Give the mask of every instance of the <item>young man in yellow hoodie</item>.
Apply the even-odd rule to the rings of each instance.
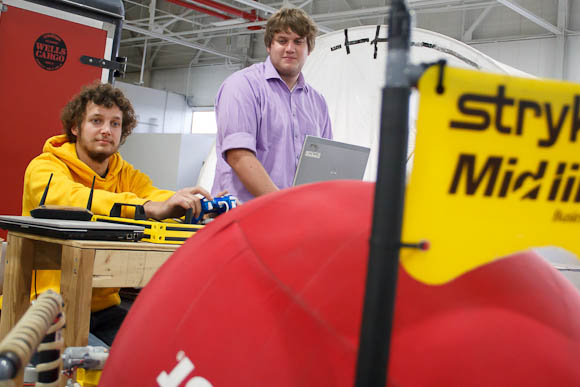
[[[182,216],[188,208],[192,208],[197,217],[201,210],[200,194],[211,200],[210,193],[199,187],[185,188],[176,192],[155,188],[149,177],[122,159],[117,150],[136,125],[135,113],[130,102],[120,90],[108,84],[93,84],[85,88],[68,103],[60,115],[65,134],[49,138],[44,145],[43,153],[31,161],[25,172],[22,215],[27,216],[33,208],[38,206],[49,177],[53,174],[46,204],[52,204],[85,207],[93,179],[96,175],[92,209],[95,214],[107,215],[115,202],[143,205],[147,218],[162,219]],[[119,288],[93,289],[91,311],[91,332],[110,346],[126,312],[117,305],[120,305]],[[60,271],[38,270],[33,279],[32,299],[36,297],[35,290],[40,293],[50,288],[58,292],[60,283]]]

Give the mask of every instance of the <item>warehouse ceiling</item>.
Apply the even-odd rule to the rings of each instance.
[[[323,33],[364,25],[386,24],[390,0],[260,0],[123,0],[126,14],[119,55],[128,57],[128,72],[149,71],[221,64],[239,68],[264,59],[266,55],[263,42],[263,27],[268,16],[283,6],[300,7],[312,16]],[[435,31],[467,43],[489,42],[531,39],[546,37],[560,37],[576,33],[570,29],[569,16],[576,0],[406,0],[414,13],[415,26]]]

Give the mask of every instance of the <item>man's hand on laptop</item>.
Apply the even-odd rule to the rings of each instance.
[[[145,203],[144,206],[146,217],[154,219],[161,220],[169,218],[177,218],[183,216],[188,208],[192,208],[196,218],[201,212],[201,199],[200,195],[209,200],[213,200],[211,194],[201,187],[188,187],[180,190],[167,200],[163,202],[150,201]]]

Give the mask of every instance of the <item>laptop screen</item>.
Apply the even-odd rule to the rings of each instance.
[[[351,180],[362,180],[366,167],[370,151],[370,148],[335,141],[307,135],[303,146],[294,180],[293,186],[315,182],[344,179]]]

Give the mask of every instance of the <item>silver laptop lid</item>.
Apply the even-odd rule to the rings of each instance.
[[[69,220],[34,218],[27,216],[16,216],[2,215],[0,218],[0,228],[8,230],[15,231],[64,239],[74,239],[118,241],[136,241],[142,238],[144,234],[144,227],[140,225],[125,225],[100,222]]]
[[[293,186],[315,182],[345,179],[350,180],[362,180],[366,167],[370,151],[370,148],[363,147],[312,136],[306,136],[300,157],[296,173],[294,179]]]
[[[0,221],[17,225],[21,225],[24,230],[27,227],[35,226],[41,228],[48,228],[56,230],[77,230],[81,231],[98,230],[117,230],[130,231],[134,230],[139,231],[145,228],[139,224],[131,225],[112,224],[110,223],[85,221],[58,219],[51,219],[35,218],[28,216],[22,216],[0,215]]]

